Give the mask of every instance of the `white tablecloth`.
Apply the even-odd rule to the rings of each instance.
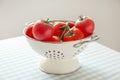
[[[94,42],[90,43],[84,51],[78,56],[82,66],[80,69],[74,72],[67,74],[63,75],[59,75],[49,74],[42,72],[39,68],[39,62],[42,57],[31,49],[25,38],[26,37],[20,36],[22,37],[19,37],[3,40],[0,41],[0,80],[120,80],[120,53],[104,46],[96,42]]]

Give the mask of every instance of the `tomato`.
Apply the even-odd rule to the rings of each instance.
[[[92,34],[94,30],[94,25],[95,25],[93,20],[91,18],[87,17],[82,17],[81,15],[80,20],[76,21],[75,26],[77,28],[78,28],[84,33],[85,37],[86,37]]]
[[[75,27],[75,22],[71,21],[69,21],[69,24],[68,24],[71,29],[74,25]]]
[[[70,29],[67,33],[66,32],[63,38],[63,41],[66,41],[64,42],[68,41],[72,41],[84,38],[84,35],[82,31],[75,27],[74,27],[70,28]]]
[[[31,24],[27,26],[25,33],[26,35],[32,38],[34,38],[32,31],[33,27],[34,24]]]
[[[55,36],[52,36],[50,40],[52,42],[60,42],[60,41],[59,37]]]
[[[67,24],[64,22],[57,22],[54,24],[53,31],[55,36],[61,36],[61,35],[63,32],[64,30],[64,26]]]
[[[58,39],[60,38],[56,36],[52,36],[52,37],[46,40],[43,41],[50,42],[60,42],[62,40]]]
[[[56,22],[54,25],[53,29],[55,37],[56,36],[61,36],[65,28],[66,24],[66,22]],[[75,24],[73,21],[69,21],[68,24],[68,25],[71,29]]]
[[[38,21],[34,24],[32,32],[34,37],[36,38],[34,39],[41,40],[45,40],[50,38],[51,36],[52,38],[53,32],[53,26],[51,24],[50,25],[48,21],[42,20],[40,21]]]

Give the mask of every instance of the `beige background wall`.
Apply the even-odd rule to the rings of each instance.
[[[0,0],[0,39],[4,39],[18,36],[22,35],[22,31],[25,26],[24,27],[25,22],[30,22],[35,20],[44,18],[57,19],[67,19],[76,20],[78,16],[82,14],[85,15],[89,16],[94,19],[94,20],[96,24],[95,32],[99,34],[101,37],[101,39],[99,41],[100,43],[110,47],[116,50],[120,51],[120,11],[120,0]]]

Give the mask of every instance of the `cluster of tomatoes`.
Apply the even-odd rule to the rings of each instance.
[[[94,21],[90,18],[86,16],[80,16],[80,18],[78,20],[74,21],[56,21],[53,23],[54,22],[47,20],[49,19],[45,20],[41,20],[37,21],[34,23],[28,25],[25,31],[25,34],[28,36],[37,40],[49,42],[59,42],[63,41],[61,42],[72,41],[77,40],[90,36],[92,33],[93,35],[94,27]]]

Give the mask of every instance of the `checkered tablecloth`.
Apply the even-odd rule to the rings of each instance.
[[[39,68],[39,62],[42,57],[31,49],[25,38],[26,37],[20,36],[22,37],[11,38],[13,39],[1,40],[0,43],[0,80],[120,80],[120,53],[104,46],[96,42],[94,42],[90,43],[84,51],[78,56],[82,66],[80,69],[74,72],[68,74],[60,75],[49,74],[42,72]]]

